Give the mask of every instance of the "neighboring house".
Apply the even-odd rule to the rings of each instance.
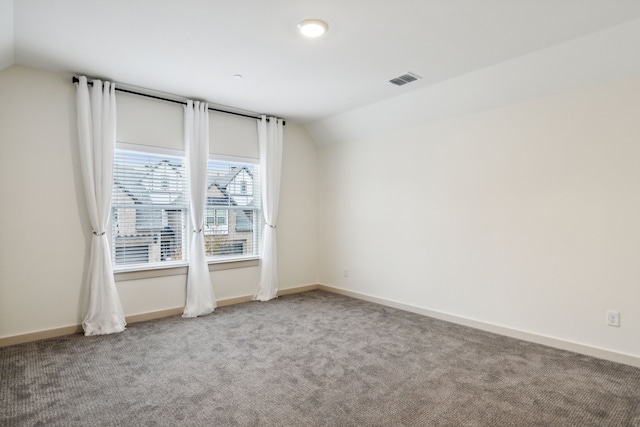
[[[186,181],[183,167],[165,159],[152,165],[136,166],[117,165],[113,201],[113,249],[115,265],[183,260],[186,243],[187,218]],[[205,222],[205,242],[207,256],[215,256],[237,254],[252,254],[257,246],[258,233],[254,233],[253,216],[253,174],[245,167],[239,167],[218,175],[208,174],[207,207]]]
[[[253,204],[254,198],[254,178],[252,172],[246,167],[232,167],[229,172],[217,175],[210,174],[208,180],[206,221],[205,219],[205,231],[206,251],[208,256],[239,254],[253,254],[257,246],[257,233],[254,233],[254,226],[253,222],[254,214]]]
[[[152,165],[139,167],[116,165],[113,195],[113,235],[115,264],[123,264],[183,260],[183,240],[186,221],[186,203],[183,172],[182,166],[164,160]]]

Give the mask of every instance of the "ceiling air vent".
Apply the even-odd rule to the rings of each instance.
[[[416,75],[412,73],[408,73],[403,75],[396,78],[390,80],[391,83],[398,86],[401,86],[408,83],[415,81],[421,77]]]

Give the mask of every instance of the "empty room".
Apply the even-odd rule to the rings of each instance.
[[[640,3],[636,0],[500,0],[298,1],[0,0],[0,426],[640,426]]]

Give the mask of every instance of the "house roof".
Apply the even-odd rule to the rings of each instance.
[[[153,204],[154,202],[148,189],[143,183],[144,179],[152,175],[158,168],[162,164],[169,164],[178,174],[180,166],[172,164],[166,160],[152,166],[145,166],[147,170],[145,174],[134,180],[129,178],[130,177],[140,173],[140,167],[127,164],[122,164],[118,165],[116,177],[114,184],[133,199],[134,203],[145,204]],[[236,178],[238,174],[244,171],[253,177],[251,170],[246,167],[241,167],[233,169],[224,175],[208,177],[208,190],[215,186],[217,190],[221,193],[221,196],[208,196],[208,205],[217,206],[237,206],[237,203],[227,189],[229,185]],[[179,205],[184,203],[184,198],[181,196],[171,204]],[[117,176],[121,176],[124,178],[119,180]],[[246,221],[250,224],[248,217]]]
[[[149,189],[143,183],[144,179],[151,176],[161,165],[169,165],[177,174],[181,174],[179,165],[175,165],[165,159],[151,166],[145,164],[144,169],[145,173],[141,174],[142,167],[138,165],[134,166],[128,163],[118,164],[114,172],[114,181],[115,185],[132,198],[133,202],[139,204],[154,204]],[[171,204],[180,205],[184,203],[184,198],[180,196],[176,199]],[[136,179],[132,179],[135,175]]]
[[[239,173],[243,171],[247,172],[253,178],[253,174],[249,168],[242,166],[244,167],[235,168],[223,175],[211,177],[208,177],[208,188],[215,184],[220,188],[226,189],[230,183],[234,180]]]
[[[171,165],[178,172],[179,165],[172,165],[167,161],[163,161],[150,167],[146,166],[147,172],[138,179],[115,180],[115,185],[128,195],[137,204],[153,204],[153,200],[148,189],[144,185],[142,181],[154,173],[162,162]],[[227,189],[229,185],[240,172],[245,171],[251,176],[254,176],[249,169],[245,167],[241,167],[232,170],[226,174],[209,178],[208,190],[215,186],[221,196],[207,196],[207,206],[237,206],[237,203]],[[241,232],[253,230],[253,225],[245,212],[241,209],[236,209],[236,216],[235,231]],[[118,174],[126,178],[140,172],[140,167],[133,167],[125,164],[118,166]],[[178,205],[183,203],[182,195],[172,203]]]
[[[235,230],[239,232],[248,232],[253,231],[253,225],[243,210],[236,210],[236,223]]]
[[[252,178],[253,176],[251,170],[245,167],[242,167],[233,169],[228,173],[224,175],[209,178],[209,189],[214,186],[224,195],[220,197],[213,196],[209,196],[207,202],[207,206],[237,206],[237,203],[229,192],[228,189],[229,184],[236,178],[239,173],[246,171]],[[253,231],[253,225],[244,211],[237,209],[236,211],[236,220],[235,231]]]

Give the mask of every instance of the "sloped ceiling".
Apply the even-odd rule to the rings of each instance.
[[[355,119],[371,109],[390,112],[386,119],[401,124],[425,120],[422,111],[439,110],[442,101],[432,105],[419,101],[458,94],[461,89],[441,89],[494,70],[491,79],[497,99],[478,102],[469,97],[453,97],[457,106],[443,109],[467,111],[474,105],[495,105],[514,98],[513,91],[522,76],[528,88],[528,96],[543,95],[549,78],[544,63],[573,70],[572,57],[543,59],[539,54],[576,41],[632,24],[640,17],[640,0],[565,0],[543,1],[521,0],[368,0],[364,2],[346,2],[342,0],[244,0],[240,2],[191,0],[153,2],[139,0],[0,0],[0,69],[14,63],[56,71],[84,74],[153,90],[195,98],[238,109],[278,116],[305,124],[317,141],[324,144],[361,136],[367,120]],[[295,31],[297,23],[308,18],[321,18],[329,23],[329,33],[316,40],[305,39]],[[387,81],[409,71],[423,77],[418,81],[398,88]],[[535,73],[507,65],[527,57],[542,60]],[[573,74],[560,72],[551,77],[557,83],[566,78],[572,80]],[[596,68],[628,66],[622,60]],[[589,55],[588,48],[579,48],[579,55]],[[435,111],[427,120],[442,116]],[[585,63],[579,56],[576,65]]]
[[[306,124],[306,128],[317,144],[329,144],[378,137],[399,129],[437,121],[550,95],[561,92],[632,76],[640,75],[640,19],[504,62],[397,96]]]

